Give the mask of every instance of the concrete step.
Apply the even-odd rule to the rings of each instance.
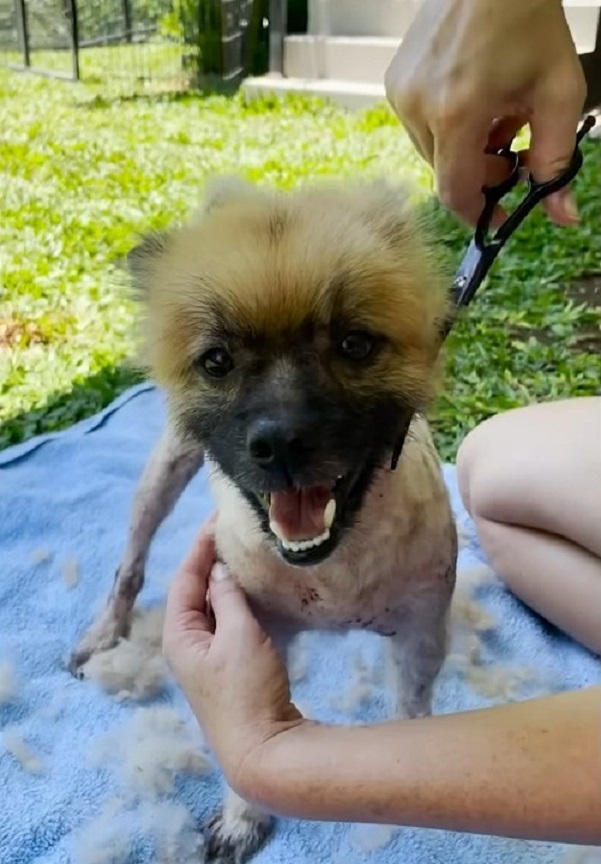
[[[385,99],[383,80],[384,73],[421,0],[329,0],[309,0],[310,34],[286,37],[284,54],[284,76],[270,75],[247,79],[242,86],[248,98],[270,94],[300,93],[330,99],[344,107],[355,109],[367,107]],[[564,0],[568,23],[579,54],[589,53],[594,48],[601,6],[601,0]]]
[[[329,79],[368,83],[382,83],[384,73],[401,40],[397,37],[367,36],[341,36],[295,35],[286,37],[284,55],[284,76],[292,78]],[[579,53],[588,53],[594,49],[601,0],[589,0],[590,5],[582,5],[588,0],[578,0],[579,6],[566,6],[570,28]]]
[[[248,78],[242,83],[242,91],[248,100],[259,97],[282,96],[292,93],[318,97],[332,101],[344,108],[352,110],[359,110],[370,107],[386,99],[383,84],[326,79],[290,78],[272,74],[263,76]]]
[[[338,37],[290,36],[285,39],[284,62],[284,76],[293,78],[329,79],[368,83],[381,83],[386,69],[399,45],[398,38],[372,37]]]
[[[314,36],[318,35],[337,37],[380,37],[401,39],[409,26],[423,0],[308,0],[308,34]],[[575,43],[584,46],[586,51],[592,50],[588,46],[594,38],[599,8],[601,4],[601,0],[562,0]]]

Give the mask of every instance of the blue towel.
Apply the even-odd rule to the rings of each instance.
[[[117,700],[92,681],[76,682],[65,669],[65,657],[106,597],[125,540],[132,496],[145,461],[163,425],[164,407],[160,394],[147,384],[129,391],[99,415],[59,434],[38,438],[0,454],[0,861],[4,864],[127,864],[168,861],[165,842],[177,864],[199,859],[190,825],[205,820],[218,804],[222,789],[218,772],[184,773],[154,802],[125,789],[126,754],[110,743],[101,759],[98,742],[107,736],[118,743],[145,708],[130,700]],[[472,864],[510,864],[565,861],[566,847],[432,831],[280,820],[274,838],[256,858],[257,864],[316,862],[419,864],[429,862]],[[482,664],[501,664],[509,678],[525,666],[535,671],[522,681],[520,695],[601,683],[601,662],[530,613],[495,580],[476,589],[476,599],[499,623],[482,634]],[[381,642],[368,634],[355,633],[344,637],[316,633],[303,647],[307,669],[295,686],[297,701],[320,719],[341,722],[380,720],[387,708],[381,684],[364,669],[382,667]],[[149,607],[164,603],[166,581],[212,506],[204,473],[196,477],[155,541],[140,605]],[[434,704],[437,713],[491,704],[491,700],[452,657],[440,679]],[[483,563],[471,526],[459,502],[452,465],[444,468],[464,540],[461,568]],[[166,725],[173,707],[193,734],[195,728],[181,696],[170,682],[149,704],[164,708]],[[163,853],[156,852],[157,834],[163,834]]]

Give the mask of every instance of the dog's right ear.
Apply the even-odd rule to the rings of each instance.
[[[178,229],[160,231],[153,231],[142,237],[139,242],[126,256],[126,266],[130,276],[134,291],[141,299],[146,295],[156,265],[167,252]],[[202,222],[215,211],[233,201],[238,201],[242,198],[266,193],[258,191],[255,185],[236,175],[221,175],[207,181],[201,205],[192,218],[192,224]]]
[[[209,179],[205,185],[204,196],[199,213],[201,217],[207,215],[231,201],[238,200],[243,197],[256,196],[258,191],[256,186],[240,176],[234,175],[219,175]]]
[[[126,263],[132,282],[134,291],[143,296],[148,288],[149,278],[157,262],[166,253],[170,240],[170,234],[166,231],[153,231],[142,237],[140,241],[126,256]]]

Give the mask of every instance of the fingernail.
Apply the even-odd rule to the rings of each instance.
[[[213,566],[211,573],[211,579],[216,582],[224,581],[231,577],[225,565],[220,562],[216,562]]]
[[[568,190],[563,197],[562,205],[563,204],[564,211],[570,220],[575,221],[579,221],[579,214],[575,200],[572,193]]]

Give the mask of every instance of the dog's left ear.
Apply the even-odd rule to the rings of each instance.
[[[150,277],[157,262],[167,251],[170,241],[170,233],[166,231],[153,231],[142,237],[140,241],[126,256],[126,263],[135,291],[143,295],[147,291]]]
[[[173,236],[173,231],[153,231],[142,237],[139,243],[127,254],[126,263],[135,291],[143,296],[147,291],[154,268],[158,262],[167,252]],[[237,176],[224,175],[212,178],[206,183],[203,199],[200,207],[196,214],[196,219],[201,221],[213,212],[233,200],[239,200],[244,196],[261,194],[253,184]]]

